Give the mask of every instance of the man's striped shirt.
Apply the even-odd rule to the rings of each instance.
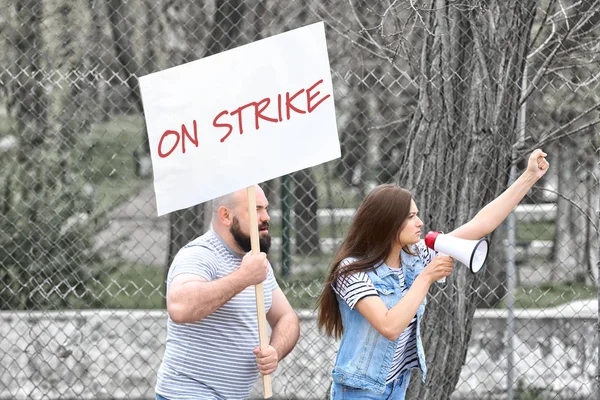
[[[259,374],[253,349],[259,344],[255,294],[254,286],[250,286],[234,297],[220,308],[200,321],[193,323],[176,324],[168,318],[166,350],[157,377],[156,393],[168,399],[244,399],[249,396],[252,386]],[[167,288],[178,274],[195,274],[209,281],[221,278],[238,269],[243,256],[232,250],[215,232],[211,230],[181,249],[174,259],[167,278]],[[278,288],[271,266],[269,264],[269,272],[264,284],[265,309],[268,313],[271,306],[272,292]]]

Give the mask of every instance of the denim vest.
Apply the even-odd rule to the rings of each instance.
[[[392,341],[382,335],[355,309],[351,310],[343,299],[338,296],[338,301],[344,330],[332,375],[333,381],[340,384],[372,391],[377,394],[383,394],[386,386],[386,378],[392,363],[398,340]],[[398,279],[392,270],[382,262],[376,269],[367,273],[380,297],[384,303],[389,309],[399,302],[403,295]],[[411,286],[415,279],[425,266],[423,261],[420,257],[411,255],[401,251],[402,266],[407,287]],[[426,373],[425,357],[420,332],[420,324],[425,307],[426,299],[417,310],[416,339],[417,351],[423,382],[425,382]],[[410,370],[403,373],[403,381],[404,393],[409,382]]]

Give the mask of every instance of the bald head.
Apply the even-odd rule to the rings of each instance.
[[[241,254],[250,251],[251,247],[250,234],[250,226],[249,205],[247,189],[242,189],[235,192],[214,199],[212,204],[213,208],[212,223],[213,228],[218,235],[233,249]],[[259,234],[259,239],[261,251],[268,252],[271,239],[268,232],[269,222],[270,218],[268,214],[268,201],[262,189],[257,185],[255,186],[256,200],[256,212]]]
[[[247,193],[247,189],[246,188],[215,198],[212,202],[212,219],[213,225],[219,218],[218,211],[220,207],[225,207],[231,210],[235,210],[238,206],[247,207],[248,201]],[[264,192],[260,186],[256,185],[255,186],[257,198],[261,197],[266,199]]]
[[[221,196],[212,200],[212,218],[213,224],[218,218],[218,211],[220,207],[225,207],[229,209],[233,209],[239,204],[240,200],[239,198],[241,194],[240,191],[238,191],[231,193]],[[247,189],[242,189],[245,191]]]

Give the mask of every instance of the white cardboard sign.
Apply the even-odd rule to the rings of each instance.
[[[324,24],[320,22],[179,66],[141,77],[140,84],[152,160],[158,215],[189,207],[237,190],[340,157],[340,148],[336,124],[332,84],[325,35]]]

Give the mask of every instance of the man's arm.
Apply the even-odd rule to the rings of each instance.
[[[275,371],[279,361],[289,354],[296,344],[298,340],[300,331],[298,318],[281,289],[278,288],[272,292],[272,305],[267,315],[267,319],[272,330],[269,347],[261,351],[260,347],[254,348],[254,353],[257,357],[257,364],[260,372],[264,375],[269,375]]]
[[[267,319],[272,330],[270,345],[276,349],[279,361],[289,354],[296,344],[300,333],[298,317],[280,288],[272,292],[272,304],[271,308],[267,314]]]
[[[212,281],[208,281],[198,275],[190,274],[180,274],[173,279],[168,290],[167,309],[171,320],[176,323],[189,323],[201,320],[215,311],[247,287],[264,281],[267,277],[268,265],[264,252],[256,255],[248,254],[244,257],[240,266],[237,270],[219,279]]]

